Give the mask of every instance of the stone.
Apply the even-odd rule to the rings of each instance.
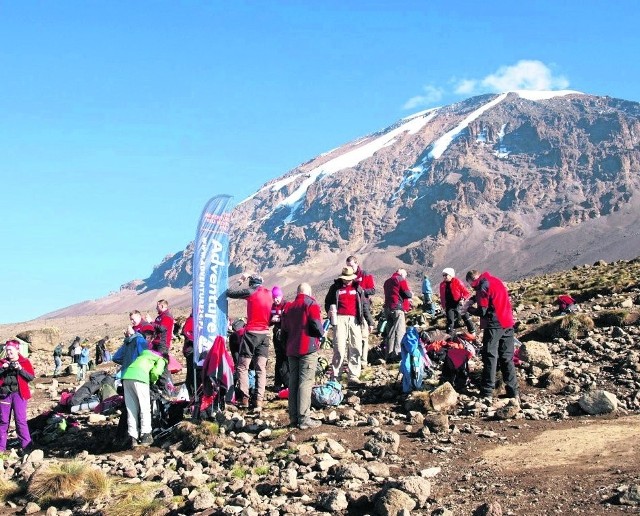
[[[376,477],[386,478],[390,476],[390,470],[388,465],[381,462],[373,461],[375,462],[370,462],[365,465],[365,468],[371,476]]]
[[[552,369],[544,373],[540,378],[540,382],[541,386],[547,389],[550,393],[554,394],[558,394],[564,391],[568,382],[568,380],[563,371],[559,369]]]
[[[203,511],[212,508],[216,506],[216,499],[212,492],[207,489],[203,489],[202,491],[198,491],[196,495],[192,501],[194,511]]]
[[[421,477],[426,478],[433,478],[438,475],[441,471],[441,467],[437,466],[436,467],[432,467],[430,468],[424,469],[419,472]]]
[[[338,464],[329,469],[329,473],[333,475],[336,480],[341,481],[352,479],[359,479],[365,482],[369,480],[369,473],[365,468],[355,463],[348,463],[344,464]]]
[[[458,399],[458,394],[450,383],[446,382],[438,387],[430,393],[430,398],[432,409],[438,412],[446,412],[452,409],[456,406]]]
[[[382,491],[378,496],[375,503],[375,514],[382,516],[397,516],[400,511],[405,510],[412,511],[416,506],[416,501],[411,496],[396,488],[390,488]]]
[[[630,298],[626,298],[620,303],[620,307],[623,308],[633,308],[634,304],[632,299]]]
[[[636,506],[640,505],[640,484],[637,484],[629,486],[625,486],[619,493],[617,497],[617,503],[623,505],[629,505]]]
[[[30,453],[29,453],[26,459],[26,462],[30,462],[34,464],[40,464],[44,459],[44,451],[40,449],[35,449]]]
[[[431,410],[431,406],[430,393],[426,391],[413,391],[409,396],[405,402],[405,409],[410,412],[414,411],[419,412],[425,413]]]
[[[593,415],[597,415],[610,413],[616,411],[618,407],[618,400],[616,396],[610,392],[598,389],[586,393],[579,399],[578,403],[581,409],[588,414]]]
[[[543,370],[549,369],[553,367],[553,359],[550,351],[548,347],[545,343],[534,341],[529,341],[521,344],[519,355],[521,360],[528,363],[532,367],[538,367]]]
[[[33,514],[37,513],[41,511],[41,509],[39,505],[33,502],[28,502],[25,507],[24,512],[26,514]]]
[[[319,498],[318,502],[321,507],[326,510],[332,512],[343,511],[347,509],[349,504],[347,499],[346,494],[343,490],[337,489],[332,489],[332,490],[322,494]]]
[[[401,478],[395,486],[402,491],[412,496],[417,502],[418,507],[424,507],[431,493],[431,484],[429,480],[419,476],[409,476]]]
[[[509,399],[508,403],[502,407],[496,410],[494,417],[499,420],[504,420],[514,418],[520,411],[520,406],[519,402],[515,399]]]
[[[377,431],[372,431],[373,437],[367,440],[364,445],[364,449],[370,451],[375,456],[380,458],[384,457],[387,453],[397,454],[400,442],[400,436],[395,432],[388,432],[378,429],[374,429]]]
[[[489,503],[485,503],[480,506],[473,512],[473,516],[502,516],[503,512],[501,506],[497,501],[494,501]]]
[[[428,428],[430,432],[437,433],[448,433],[449,429],[449,417],[445,414],[435,414],[431,413],[426,415],[424,419],[424,425]]]

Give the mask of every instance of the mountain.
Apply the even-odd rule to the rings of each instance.
[[[327,152],[270,181],[235,208],[233,216],[230,275],[248,270],[260,270],[271,283],[279,283],[290,293],[302,277],[318,288],[322,296],[330,280],[338,275],[347,254],[356,254],[366,269],[376,274],[379,283],[396,267],[406,267],[415,286],[422,272],[428,272],[435,281],[443,267],[488,269],[510,280],[596,261],[634,258],[638,254],[640,211],[640,103],[570,91],[531,92],[519,91],[492,95],[480,95],[455,104],[416,113],[384,129]],[[183,251],[166,257],[149,278],[122,286],[126,290],[145,292],[165,287],[184,288],[190,284],[192,243]]]

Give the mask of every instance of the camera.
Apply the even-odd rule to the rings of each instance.
[[[11,361],[9,364],[9,368],[12,369],[17,369],[19,365],[20,364],[16,361]]]

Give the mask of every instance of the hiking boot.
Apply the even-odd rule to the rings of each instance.
[[[137,447],[140,446],[138,438],[131,437],[130,436],[125,449],[132,449]]]
[[[148,434],[142,434],[139,441],[140,446],[148,446],[152,445],[154,440],[151,434],[147,433]]]
[[[243,396],[238,404],[238,407],[244,409],[248,409],[249,407],[249,397],[245,396],[244,397]]]
[[[316,428],[322,425],[322,421],[310,418],[306,418],[303,422],[298,425],[298,428],[301,430],[311,429]]]

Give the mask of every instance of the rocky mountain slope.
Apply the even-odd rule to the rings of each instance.
[[[321,290],[338,274],[347,254],[357,254],[367,270],[382,278],[400,265],[408,269],[415,280],[425,269],[438,278],[441,268],[489,268],[509,280],[602,259],[630,259],[638,253],[640,212],[640,103],[567,91],[555,92],[522,91],[474,97],[462,102],[412,115],[389,127],[321,155],[270,181],[234,209],[231,247],[231,274],[247,270],[260,270],[273,283],[282,284],[289,293],[303,277]],[[143,293],[163,287],[184,288],[190,284],[192,243],[182,252],[166,257],[146,280],[133,282],[122,287]]]
[[[118,414],[56,412],[69,423],[65,430],[45,426],[54,412],[31,421],[38,449],[21,459],[13,449],[0,457],[0,508],[5,513],[126,515],[241,514],[428,515],[432,516],[522,514],[637,514],[640,504],[640,329],[640,259],[579,267],[510,283],[522,352],[518,375],[522,398],[520,410],[497,398],[491,406],[480,399],[476,388],[460,396],[443,386],[437,389],[438,367],[425,390],[405,397],[400,391],[396,366],[379,364],[365,370],[363,387],[347,390],[342,405],[313,412],[324,424],[317,430],[288,429],[286,403],[271,392],[262,415],[228,408],[213,421],[194,424],[188,420],[157,439],[153,447],[122,451],[115,437]],[[34,383],[28,413],[33,417],[54,407],[62,390],[76,386],[73,376],[43,377],[50,366],[50,353],[37,351],[31,357],[39,376]],[[565,291],[579,300],[579,312],[557,317],[552,300]],[[429,320],[425,329],[433,332],[443,327],[442,319]],[[79,327],[70,326],[64,335],[82,334]],[[112,323],[105,316],[95,316],[95,323]],[[473,359],[474,378],[482,362]],[[120,340],[115,338],[107,344],[113,350]],[[372,347],[380,337],[371,335]]]

